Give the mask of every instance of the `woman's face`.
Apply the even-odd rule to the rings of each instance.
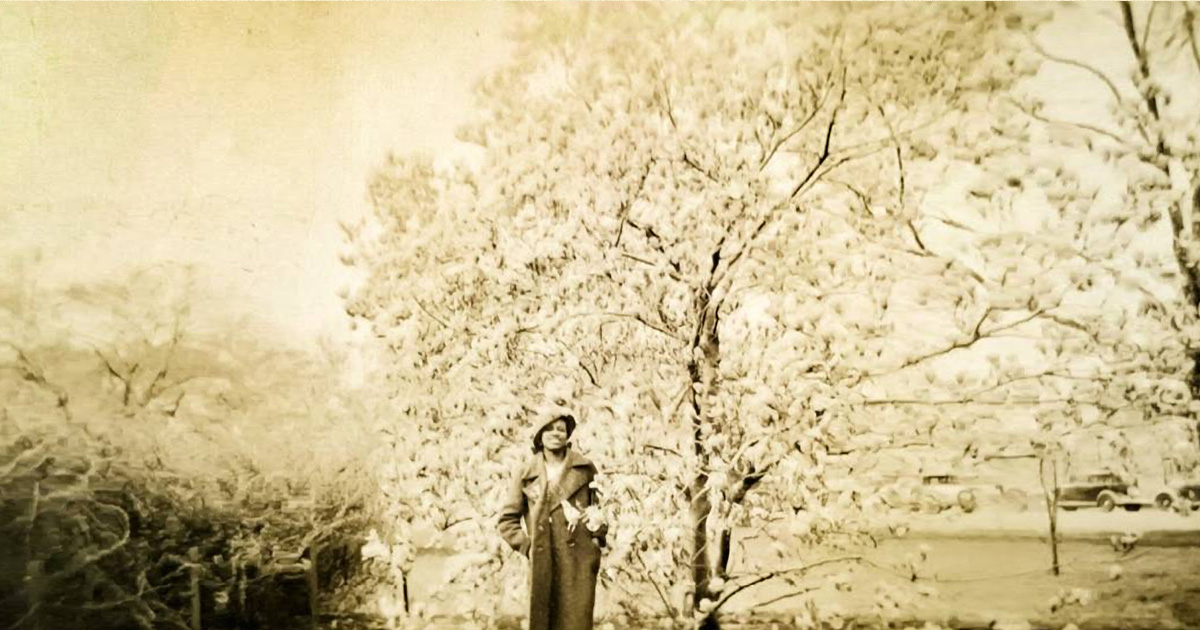
[[[542,444],[544,449],[552,451],[560,450],[566,447],[568,438],[567,423],[565,420],[556,420],[549,424],[542,434]]]

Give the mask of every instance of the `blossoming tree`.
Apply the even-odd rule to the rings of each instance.
[[[769,578],[793,582],[830,566],[860,562],[856,556],[834,556],[786,570],[736,563],[736,526],[828,547],[869,532],[858,515],[871,504],[871,491],[837,490],[827,480],[880,448],[903,448],[918,416],[888,397],[887,376],[910,371],[1020,326],[1016,306],[970,309],[981,297],[975,272],[930,244],[922,204],[955,159],[940,150],[957,142],[954,126],[987,109],[992,97],[1037,68],[1020,56],[1003,56],[1023,18],[1000,6],[674,7],[540,9],[523,22],[513,63],[480,86],[479,119],[461,134],[480,149],[477,164],[443,167],[425,157],[391,157],[371,181],[372,220],[349,229],[349,260],[365,279],[346,302],[349,315],[370,325],[393,403],[381,429],[389,436],[379,461],[398,544],[371,547],[402,573],[411,565],[411,528],[434,529],[475,554],[453,574],[477,588],[518,584],[522,572],[492,532],[491,512],[518,456],[529,446],[523,430],[530,409],[552,402],[572,405],[582,420],[577,441],[599,464],[613,534],[602,578],[619,605],[635,613],[648,594],[672,617],[693,617],[710,626],[731,599]],[[944,313],[932,331],[917,330],[922,305]]]

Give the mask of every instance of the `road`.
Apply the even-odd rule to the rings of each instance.
[[[1064,540],[1103,540],[1113,534],[1136,533],[1142,536],[1142,545],[1158,545],[1181,546],[1200,545],[1200,512],[1188,516],[1159,510],[1144,510],[1137,512],[1116,511],[1106,513],[1096,509],[1058,513],[1058,531]],[[906,519],[914,536],[936,537],[1001,538],[1047,538],[1049,531],[1047,514],[1042,511],[1008,512],[994,511],[981,511],[970,514],[950,513],[939,515],[913,515]]]

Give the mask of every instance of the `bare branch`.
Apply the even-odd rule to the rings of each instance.
[[[832,89],[826,89],[823,93],[819,101],[806,118],[797,125],[793,130],[786,134],[778,140],[760,162],[759,171],[762,172],[772,159],[779,149],[794,137],[805,129],[816,117],[824,107],[827,98]]]
[[[1099,341],[1098,333],[1088,328],[1083,324],[1068,317],[1062,315],[1049,313],[1043,313],[1042,317],[1058,325],[1073,329],[1086,335],[1094,341]]]
[[[894,148],[897,163],[898,173],[898,196],[899,208],[903,208],[905,204],[905,179],[906,174],[901,145],[897,136],[895,128],[882,106],[876,104],[876,109],[885,123],[890,135]]]
[[[652,444],[646,444],[642,447],[647,450],[655,450],[665,452],[674,455],[678,457],[683,457],[683,455],[676,450],[671,448]]]
[[[878,568],[876,564],[861,556],[846,556],[825,559],[801,566],[787,568],[766,573],[744,582],[739,583],[731,589],[727,587],[722,596],[713,607],[711,614],[717,611],[731,599],[743,591],[759,584],[790,574],[803,574],[820,567],[833,564],[846,563],[862,564]]]
[[[606,317],[618,319],[626,319],[635,321],[667,337],[679,341],[683,341],[677,335],[661,326],[651,322],[643,316],[639,314],[635,314],[612,312],[591,312],[587,313],[578,313],[570,315],[562,319],[554,325],[555,329],[571,320],[586,317]]]
[[[54,394],[58,408],[62,410],[65,418],[68,422],[73,420],[69,407],[70,397],[67,390],[46,378],[44,370],[34,362],[24,350],[11,342],[0,340],[1,343],[11,348],[17,354],[17,365],[11,368],[19,374],[22,380],[34,383]]]
[[[1027,39],[1035,50],[1047,60],[1077,68],[1091,74],[1101,80],[1106,86],[1115,99],[1120,103],[1124,98],[1117,86],[1106,74],[1097,68],[1089,64],[1075,60],[1055,55],[1047,51],[1036,41],[1032,35],[1027,35]]]
[[[681,274],[674,270],[655,263],[652,261],[635,255],[625,251],[620,251],[622,257],[647,266],[664,273],[667,277],[680,282],[685,282],[686,280]]]
[[[651,157],[639,180],[638,186],[631,199],[626,199],[622,204],[619,211],[619,218],[618,233],[613,243],[613,247],[619,247],[624,227],[627,221],[628,214],[633,205],[640,196],[650,172],[656,162],[655,158]]]
[[[830,116],[830,120],[827,126],[822,152],[815,163],[787,197],[794,200],[814,178],[817,173],[828,159],[830,155],[830,148],[832,136],[836,125],[837,115],[844,101],[845,91],[844,78],[838,102]]]
[[[593,370],[589,366],[585,365],[581,359],[577,358],[576,357],[576,361],[579,366],[587,375],[593,387],[600,387],[596,376]]]
[[[1150,65],[1148,52],[1138,41],[1131,4],[1127,1],[1123,1],[1120,5],[1127,38],[1138,65],[1138,70],[1143,80],[1150,80]],[[1142,92],[1142,96],[1151,114],[1156,121],[1161,118],[1156,96],[1152,93]],[[1160,141],[1160,153],[1162,148]]]
[[[933,254],[924,243],[913,221],[906,221],[906,224],[910,231],[920,251],[921,255],[925,255],[928,256]]]
[[[646,578],[650,581],[656,592],[659,596],[668,613],[669,617],[673,618],[677,615],[674,608],[670,603],[668,598],[656,580],[651,577],[649,569],[646,565],[640,554],[634,554],[644,569]]]
[[[683,162],[688,166],[703,175],[709,180],[714,183],[719,183],[719,181],[712,173],[698,165],[689,155],[686,151],[683,154]]]
[[[1188,40],[1192,58],[1195,64],[1197,72],[1200,72],[1200,46],[1197,41],[1196,26],[1196,14],[1194,8],[1188,3],[1184,3],[1184,21],[1183,25],[1186,30],[1186,36]]]
[[[1078,403],[1079,401],[1073,398],[1040,400],[982,400],[970,398],[942,399],[935,399],[896,398],[892,399],[866,399],[862,404],[869,406],[896,405],[958,406],[968,406],[972,405],[1012,407],[1021,406],[1033,406]]]
[[[1127,140],[1116,133],[1092,124],[1067,120],[1053,119],[1042,115],[1034,111],[1022,108],[1025,113],[1032,118],[1041,122],[1052,125],[1059,125],[1070,126],[1106,137],[1122,145],[1127,145]]]
[[[878,137],[835,148],[836,152],[843,152],[855,150],[864,150],[863,155],[868,155],[890,147],[894,139],[901,139],[939,123],[944,119],[944,114],[940,116],[932,116],[922,123],[906,128],[896,130],[883,137]]]
[[[818,586],[803,588],[796,591],[791,591],[778,596],[776,596],[753,605],[751,608],[753,610],[783,601],[788,599],[803,596],[821,587]]]
[[[944,216],[927,214],[924,218],[937,221],[953,228],[977,234],[982,234],[982,232],[965,224],[953,219]]]
[[[988,307],[977,322],[971,334],[967,338],[959,340],[939,349],[923,355],[907,359],[898,367],[868,374],[867,378],[871,378],[894,373],[935,358],[946,355],[957,350],[968,348],[980,341],[1000,332],[1019,326],[1043,314],[1043,311],[1038,311],[1027,317],[1018,319],[983,332],[982,326],[993,311],[992,307]]]
[[[167,375],[170,369],[171,361],[175,354],[178,344],[182,337],[181,324],[178,317],[175,323],[175,329],[166,352],[162,365],[145,390],[140,403],[143,407],[159,395],[169,386],[165,386],[162,390],[156,391],[156,387]]]
[[[447,323],[428,310],[421,300],[414,298],[414,300],[422,312],[439,324],[444,328],[448,329],[451,328]]]
[[[1151,2],[1146,21],[1144,25],[1141,43],[1142,47],[1144,48],[1148,46],[1149,38],[1152,25],[1158,5],[1156,2]]]
[[[656,77],[658,78],[668,120],[672,128],[680,138],[681,146],[683,143],[683,138],[673,112],[673,104],[671,100],[669,88],[656,71]],[[697,164],[691,157],[685,147],[683,150],[683,160],[686,165],[700,173],[714,183],[719,183],[717,179],[708,171]]]

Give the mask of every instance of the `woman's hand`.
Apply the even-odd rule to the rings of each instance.
[[[565,499],[560,503],[568,526],[568,530],[573,532],[579,521],[583,517],[584,513],[577,509],[569,500]]]
[[[585,511],[583,515],[587,528],[593,532],[599,532],[605,527],[603,511],[597,506],[593,505],[588,507]]]

